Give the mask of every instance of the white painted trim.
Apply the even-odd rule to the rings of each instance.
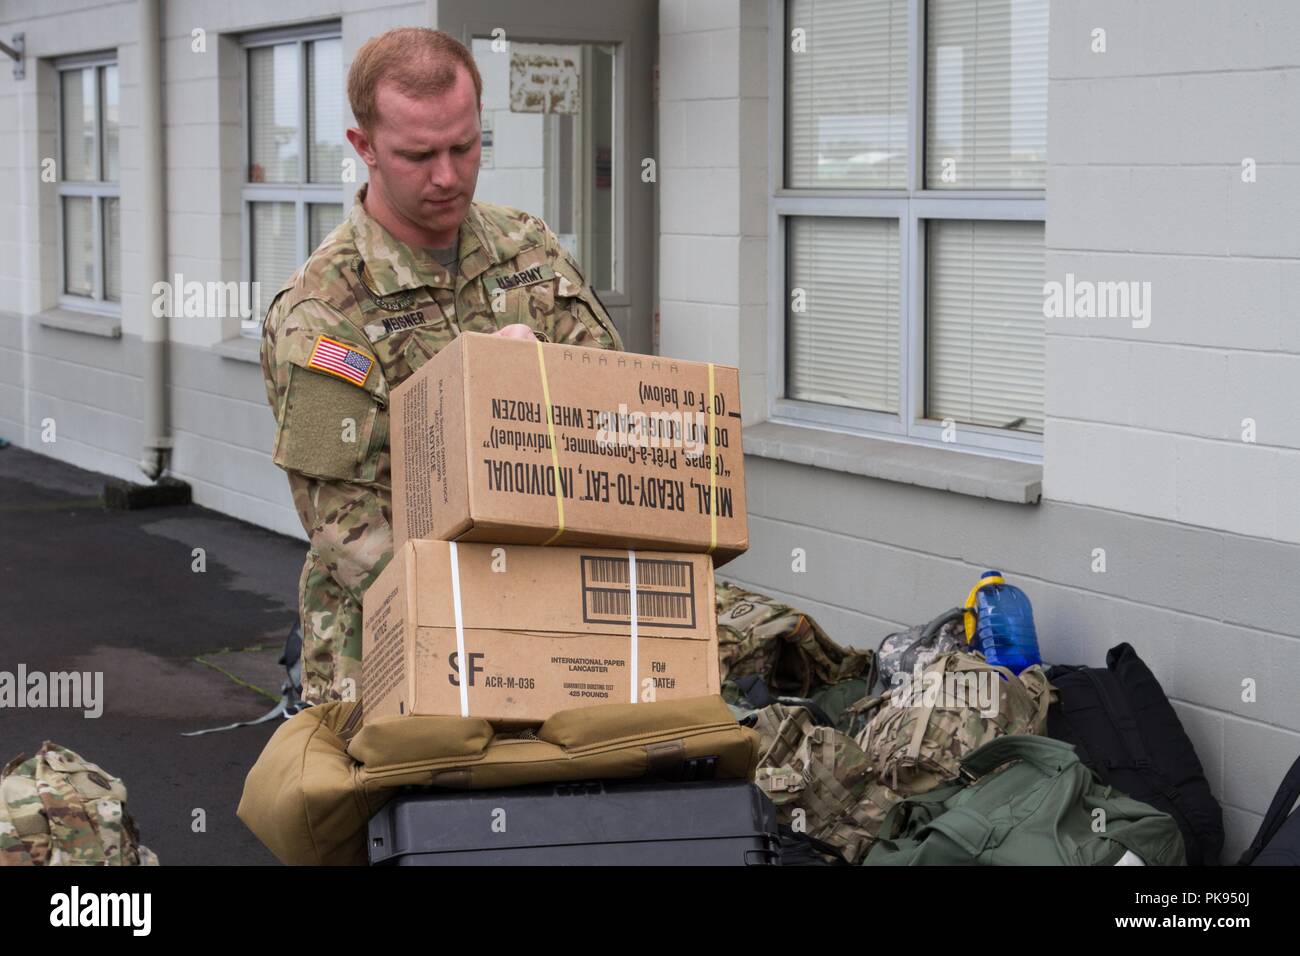
[[[105,142],[104,125],[103,75],[105,66],[119,66],[115,51],[61,58],[56,61],[55,89],[56,225],[56,240],[58,248],[57,301],[60,308],[116,317],[121,313],[120,303],[104,300],[104,273],[107,261],[107,247],[102,227],[102,204],[105,198],[121,198],[120,182],[109,182],[102,179]],[[66,166],[64,126],[63,73],[90,69],[93,76],[93,109],[95,120],[95,140],[93,154],[93,181],[68,181],[63,176]],[[65,197],[89,198],[91,202],[93,277],[91,298],[67,293],[65,211]],[[121,253],[121,237],[119,233],[119,258]]]
[[[118,61],[118,51],[113,49],[89,53],[75,54],[57,58],[52,62],[52,66],[59,72],[91,66],[116,65]]]
[[[925,418],[926,219],[1046,221],[1046,190],[938,190],[925,188],[925,0],[908,0],[907,73],[908,156],[906,189],[789,189],[784,185],[787,0],[769,0],[769,147],[767,417],[771,421],[887,438],[929,446],[994,455],[1022,461],[1042,461],[1042,437],[971,425],[958,425],[959,443],[943,443],[941,423]],[[785,329],[787,318],[787,218],[792,216],[894,218],[899,224],[899,415],[797,401],[785,397]]]
[[[340,38],[342,34],[342,22],[337,20],[323,22],[309,23],[249,32],[238,37],[241,47],[248,48],[277,45],[295,41],[299,42],[319,39]]]
[[[309,204],[340,204],[346,217],[348,202],[347,184],[307,183],[309,142],[308,43],[321,40],[342,40],[341,25],[336,21],[328,24],[312,24],[245,35],[240,38],[239,97],[242,115],[240,123],[244,169],[241,173],[241,282],[252,282],[253,219],[250,208],[254,202],[282,202],[295,204],[296,258],[303,263],[313,250],[309,246]],[[298,158],[298,183],[251,183],[246,179],[252,163],[250,130],[252,115],[249,105],[251,93],[248,65],[249,50],[293,43],[297,48],[299,153]],[[260,337],[262,316],[240,320],[240,337]]]

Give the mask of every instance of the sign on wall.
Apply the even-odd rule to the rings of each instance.
[[[580,47],[554,44],[512,43],[510,69],[510,108],[512,112],[531,113],[579,113],[581,108],[580,83]]]

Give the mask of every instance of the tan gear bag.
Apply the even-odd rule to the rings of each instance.
[[[426,786],[453,789],[482,789],[576,780],[660,777],[671,780],[688,774],[688,764],[711,759],[713,776],[722,779],[752,779],[758,758],[759,735],[740,725],[719,696],[668,701],[600,705],[558,712],[535,729],[499,734],[482,718],[408,715],[377,718],[359,729],[362,708],[355,702],[330,702],[305,709],[283,724],[268,743],[248,775],[237,815],[283,864],[366,865],[365,837],[368,821],[401,787]]]
[[[997,737],[1016,734],[1043,735],[1054,690],[1040,664],[1031,666],[1018,675],[1004,667],[989,664],[981,655],[948,651],[912,674],[897,675],[903,683],[879,697],[860,701],[849,709],[872,716],[855,738],[880,781],[901,796],[919,795],[957,777],[963,757]]]

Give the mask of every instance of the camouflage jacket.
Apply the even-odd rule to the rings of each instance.
[[[303,633],[303,698],[310,703],[359,695],[361,596],[392,557],[391,482],[387,408],[389,392],[462,331],[491,332],[514,323],[528,324],[543,341],[622,350],[622,343],[613,323],[575,263],[540,219],[514,209],[474,202],[460,228],[456,268],[448,269],[424,250],[399,243],[365,211],[363,185],[347,218],[324,240],[272,301],[263,325],[261,356],[267,395],[277,422],[273,461],[287,471],[294,504],[311,544],[299,584]]]

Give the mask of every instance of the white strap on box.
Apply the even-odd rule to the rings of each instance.
[[[469,716],[468,689],[466,677],[466,655],[459,575],[457,542],[451,541],[449,545],[453,608],[457,642],[457,666],[461,717]],[[634,550],[628,549],[630,597],[630,639],[631,643],[630,666],[630,703],[639,703],[638,686],[639,665],[638,646],[638,620],[636,554]]]
[[[457,644],[457,662],[460,703],[460,713],[463,718],[469,716],[469,707],[466,674],[467,670],[459,575],[457,542],[449,542],[452,591],[454,616]]]
[[[628,549],[630,597],[630,636],[631,644],[630,667],[630,702],[635,704],[639,702],[638,687],[639,664],[638,659],[638,617],[636,551]]]

